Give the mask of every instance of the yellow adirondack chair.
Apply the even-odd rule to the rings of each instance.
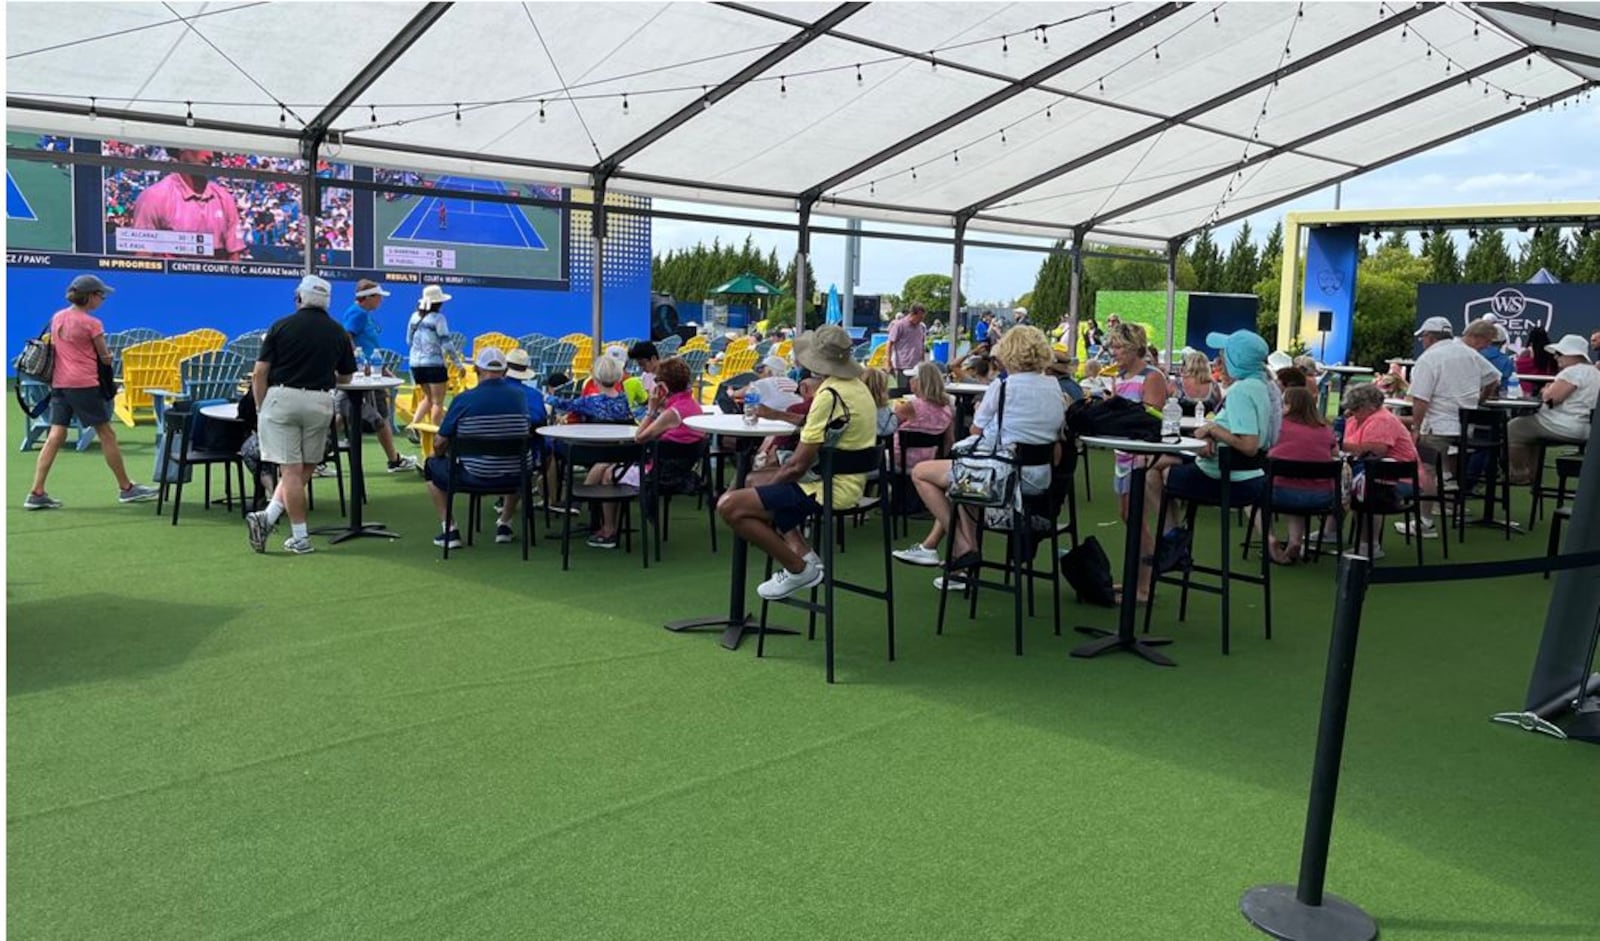
[[[113,413],[128,426],[133,427],[142,418],[155,419],[154,402],[147,389],[179,389],[181,384],[178,363],[183,356],[179,344],[165,340],[155,340],[125,348],[122,353],[123,387],[114,400]]]
[[[473,340],[471,358],[475,360],[479,351],[484,347],[491,346],[498,348],[503,354],[521,347],[516,339],[504,333],[491,331],[477,336]]]
[[[757,361],[757,355],[753,346],[748,346],[725,353],[721,366],[719,377],[725,379],[746,372],[753,371]]]
[[[683,343],[679,349],[679,354],[693,350],[709,350],[709,342],[706,336],[702,335],[696,335]]]
[[[889,343],[884,343],[875,349],[871,354],[866,365],[873,368],[886,369],[888,364],[888,357]]]

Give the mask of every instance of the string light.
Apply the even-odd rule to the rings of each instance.
[[[953,152],[954,163],[959,164],[959,151],[958,149]]]
[[[1000,132],[1000,140],[1003,145],[1007,144],[1007,140],[1006,133],[1003,127]]]
[[[1212,18],[1214,25],[1220,25],[1220,20],[1218,15],[1217,8],[1214,7],[1212,11]]]
[[[1476,42],[1479,38],[1480,32],[1478,23],[1474,22],[1473,33],[1473,37]]]
[[[702,109],[706,110],[710,108],[711,102],[709,97],[708,86],[702,84],[702,97],[701,101]]]
[[[1008,40],[1006,36],[1002,36],[1002,56],[1008,56],[1009,52]]]
[[[1053,120],[1053,114],[1052,112],[1053,106],[1047,106],[1045,114],[1047,120]]]
[[[930,50],[928,54],[930,63],[931,71],[936,72],[938,67],[937,59],[934,56],[934,50]]]
[[[458,101],[455,105],[455,120],[458,124],[462,121],[461,106]]]
[[[786,98],[787,94],[786,76],[780,75],[780,96]]]
[[[1401,38],[1400,36],[1402,42],[1406,41],[1408,34],[1409,25],[1403,25],[1402,27]]]
[[[875,181],[871,181],[873,182],[869,182],[869,196],[875,196]]]
[[[1155,60],[1159,61],[1161,57],[1158,43],[1154,47],[1154,56]]]
[[[285,105],[280,101],[280,115],[279,119],[280,127],[286,127],[287,119],[287,110]]]
[[[1110,11],[1110,25],[1114,26],[1116,25],[1115,8],[1113,7]]]
[[[910,169],[910,174],[913,181],[917,180],[917,176],[916,167],[913,165]]]
[[[373,124],[377,123],[376,111],[374,105],[369,105],[369,123]]]
[[[88,118],[92,121],[98,118],[97,109],[96,98],[92,95],[89,100],[90,101],[88,113]]]
[[[1098,87],[1098,91],[1103,94],[1105,91],[1104,80],[1102,76],[1097,83]]]
[[[539,106],[538,119],[541,124],[546,123],[546,115],[545,100],[541,99],[539,102]]]
[[[629,102],[627,93],[623,92],[621,98],[622,110],[625,115],[629,113]]]
[[[187,108],[185,122],[187,127],[192,127],[195,125],[195,121],[192,110],[192,102],[186,101],[186,108]]]

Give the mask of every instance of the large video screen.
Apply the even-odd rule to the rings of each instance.
[[[297,159],[172,148],[104,141],[103,155],[215,167],[216,174],[109,168],[103,170],[103,212],[106,254],[149,257],[249,261],[296,264],[305,258],[305,230],[302,186],[296,182],[227,175],[229,170],[247,169],[305,175],[306,163]],[[353,231],[351,190],[324,188],[318,218],[318,256],[324,264],[350,266]],[[350,165],[323,162],[318,165],[318,177],[331,181],[351,178]]]
[[[74,250],[73,225],[73,173],[70,164],[8,159],[6,169],[6,238],[8,247],[47,251],[70,252]],[[6,137],[8,148],[65,152],[70,150],[70,140],[64,137],[8,132]]]
[[[559,208],[476,200],[467,195],[437,196],[383,192],[374,199],[374,266],[383,269],[556,281],[565,277],[563,214]],[[455,176],[433,176],[414,172],[374,169],[375,183],[560,200],[564,195],[562,188]]]

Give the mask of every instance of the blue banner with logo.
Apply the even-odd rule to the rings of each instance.
[[[1491,317],[1508,332],[1507,350],[1516,353],[1525,347],[1529,330],[1542,327],[1554,343],[1566,334],[1576,334],[1588,340],[1600,327],[1600,284],[1424,284],[1418,286],[1417,325],[1430,316],[1442,316],[1449,320],[1458,337],[1470,321]]]
[[[1327,364],[1345,364],[1351,347],[1353,315],[1355,307],[1359,228],[1355,226],[1335,226],[1309,229],[1300,320],[1296,334],[1319,360]],[[1329,320],[1327,332],[1319,329],[1323,320]]]

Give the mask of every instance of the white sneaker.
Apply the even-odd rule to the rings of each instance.
[[[1419,531],[1410,521],[1396,521],[1393,526],[1398,534],[1429,539],[1439,538],[1436,526],[1425,520]]]
[[[285,551],[294,554],[309,554],[315,551],[313,546],[308,537],[294,537],[292,536],[284,541],[283,547]]]
[[[1359,545],[1346,551],[1344,555],[1351,556],[1364,556],[1369,559],[1375,561],[1385,558],[1386,554],[1385,550],[1380,546],[1370,550],[1363,546]]]
[[[936,589],[963,592],[967,589],[967,584],[965,580],[960,578],[943,576],[939,576],[933,579],[933,584]]]
[[[941,560],[938,551],[919,544],[908,548],[894,551],[892,555],[897,559],[910,564],[922,566],[938,566]]]
[[[415,458],[409,455],[402,454],[398,454],[395,460],[387,463],[386,469],[389,474],[398,473],[410,470],[414,470],[418,467],[418,463]]]
[[[806,553],[803,559],[808,565],[815,565],[820,569],[823,565],[822,559],[814,550]]]
[[[250,512],[246,517],[248,540],[250,547],[257,553],[265,553],[267,539],[274,527],[268,521],[268,517],[265,511]]]
[[[757,593],[764,599],[770,601],[779,600],[800,591],[813,587],[823,580],[823,571],[820,566],[808,561],[801,573],[791,573],[786,569],[780,567],[773,576],[757,586]]]

